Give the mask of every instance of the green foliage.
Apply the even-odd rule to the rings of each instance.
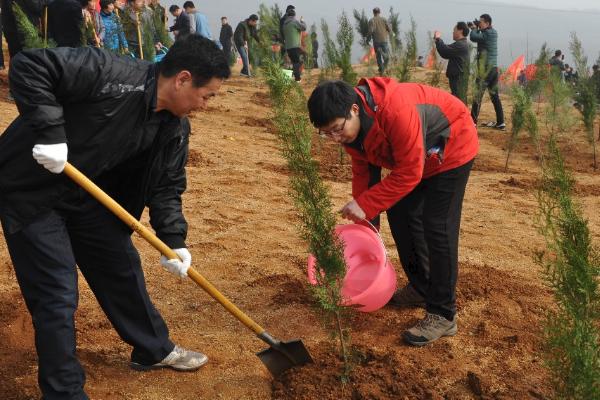
[[[559,71],[555,69],[550,71],[547,75],[546,81],[541,81],[541,87],[544,89],[543,94],[547,100],[547,104],[545,112],[545,122],[551,136],[555,136],[568,130],[574,123],[571,112],[572,108],[571,101],[573,94],[572,87],[565,82]]]
[[[81,44],[83,47],[88,46],[98,47],[98,43],[96,40],[97,37],[95,27],[93,21],[84,17],[84,21],[81,27],[80,26],[81,32]]]
[[[261,64],[263,60],[272,58],[272,50],[271,45],[274,43],[282,43],[284,38],[280,38],[279,22],[282,14],[278,4],[269,7],[262,2],[259,6],[258,14],[260,23],[256,33],[260,39],[260,43],[257,43],[255,39],[250,35],[248,42],[251,66],[255,67]]]
[[[528,94],[532,97],[539,96],[543,93],[544,87],[547,83],[549,79],[550,70],[548,67],[548,60],[550,57],[550,52],[547,48],[547,44],[545,42],[541,48],[538,57],[535,62],[536,68],[535,74],[534,78],[527,82],[527,88]]]
[[[332,39],[330,34],[328,25],[324,18],[321,21],[321,28],[323,39],[322,48],[323,46],[322,63],[322,74],[326,77],[331,77],[334,75],[337,64],[338,57],[338,52],[335,44]]]
[[[355,21],[355,26],[356,30],[361,37],[359,43],[363,49],[368,50],[370,49],[370,44],[371,37],[369,27],[369,20],[363,8],[360,12],[354,8],[353,14]]]
[[[553,291],[556,308],[548,313],[544,331],[546,343],[545,356],[546,364],[551,374],[551,381],[555,391],[555,399],[600,399],[600,291],[598,286],[600,277],[600,261],[597,251],[592,245],[590,232],[580,206],[573,198],[574,179],[566,169],[553,135],[549,142],[549,153],[543,171],[542,185],[538,195],[540,228],[546,239],[547,252],[536,255],[539,263],[543,266],[546,283]]]
[[[351,59],[351,49],[354,38],[352,27],[345,13],[342,13],[338,20],[339,28],[336,38],[337,44],[332,40],[328,25],[324,19],[321,20],[321,27],[323,38],[323,48],[324,48],[322,60],[323,67],[321,71],[321,78],[326,79],[335,76],[336,68],[340,68],[340,73],[339,78],[352,85],[356,84],[357,79],[357,75],[352,66]]]
[[[434,72],[429,74],[429,85],[435,87],[439,87],[441,83],[442,79],[443,68],[443,64],[438,56],[435,43],[432,32],[428,31],[428,35],[430,42],[430,49],[429,53],[434,59]]]
[[[339,57],[338,62],[338,66],[341,70],[341,79],[351,85],[355,85],[357,82],[357,75],[352,66],[351,57],[351,50],[354,39],[353,29],[345,12],[344,11],[338,19],[339,26],[337,35],[338,49],[338,53]]]
[[[586,136],[593,149],[593,161],[594,169],[597,169],[596,150],[596,145],[594,131],[594,123],[596,118],[598,105],[598,100],[596,96],[596,86],[589,72],[588,65],[588,59],[583,50],[581,41],[577,37],[576,33],[572,32],[571,39],[570,48],[579,76],[575,90],[575,99],[577,107],[581,114],[585,128]]]
[[[532,99],[528,92],[519,85],[513,85],[511,89],[511,98],[513,105],[513,109],[511,114],[512,130],[507,145],[507,156],[505,166],[505,172],[508,171],[509,160],[511,153],[515,146],[520,132],[524,130],[528,132],[538,151],[538,154],[542,154],[539,142],[538,129],[538,125],[535,113],[532,107]]]
[[[343,327],[343,321],[347,308],[342,306],[341,287],[346,270],[342,244],[334,234],[336,219],[328,188],[320,177],[318,162],[312,158],[311,149],[314,130],[311,126],[306,108],[306,99],[300,86],[286,77],[277,62],[265,60],[263,67],[263,73],[269,88],[275,111],[274,122],[277,128],[280,145],[290,171],[290,195],[294,201],[299,217],[301,237],[307,242],[309,251],[316,257],[316,274],[317,282],[312,291],[316,304],[323,315],[327,325],[340,341],[340,351],[345,367],[344,375],[348,372],[350,367],[347,350],[348,330]]]
[[[393,7],[390,7],[388,21],[390,25],[391,29],[391,35],[390,39],[391,49],[392,62],[397,62],[402,51],[402,42],[400,36],[400,22],[399,13],[394,12]]]
[[[571,32],[571,39],[569,47],[574,60],[574,63],[580,79],[587,79],[590,75],[588,65],[588,59],[583,50],[582,44],[575,32]]]
[[[17,29],[24,39],[23,46],[24,49],[42,48],[51,47],[56,47],[46,45],[38,30],[31,22],[21,8],[16,2],[12,2],[12,9],[15,17]]]
[[[418,51],[417,46],[416,32],[417,26],[416,22],[412,16],[411,17],[410,30],[405,33],[406,48],[403,52],[398,64],[394,69],[394,73],[399,82],[409,82],[412,77],[412,72],[415,66]]]
[[[166,24],[163,22],[165,9],[159,5],[154,6],[150,5],[149,8],[152,12],[152,20],[160,43],[167,47],[171,47],[173,43],[173,39],[169,36]]]
[[[153,62],[155,58],[156,54],[154,30],[150,24],[142,22],[141,28],[142,38],[142,44],[144,59]],[[141,18],[141,12],[138,17]]]

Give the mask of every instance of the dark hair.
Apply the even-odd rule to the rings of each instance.
[[[188,0],[184,2],[183,7],[184,9],[189,8],[195,8],[195,6],[193,2]]]
[[[375,7],[373,10],[373,14],[377,15],[380,14],[380,9],[379,7]]]
[[[226,16],[222,16],[221,19],[222,20],[227,19],[227,17]]]
[[[87,6],[87,5],[89,1],[90,0],[79,0],[79,4],[80,4],[82,8]]]
[[[492,19],[490,15],[488,14],[483,14],[479,17],[482,19],[487,23],[490,24],[492,23]]]
[[[562,51],[560,50],[556,50],[555,52],[555,56],[559,56],[562,55]]]
[[[458,23],[457,21],[456,28],[461,31],[465,37],[469,35],[470,30],[465,22],[461,21],[459,21]]]
[[[169,12],[173,13],[179,9],[180,7],[176,5],[171,5],[169,8]]]
[[[352,86],[345,82],[337,80],[335,81],[324,81],[317,86],[312,93],[307,103],[310,120],[315,127],[321,127],[325,126],[337,118],[347,118],[350,112],[352,105],[359,102],[359,97]]]
[[[189,35],[176,41],[159,64],[160,74],[165,77],[172,77],[183,70],[187,70],[192,74],[194,87],[201,87],[214,78],[228,79],[231,74],[228,61],[225,57],[223,53],[214,42],[199,35]]]
[[[599,65],[596,64],[592,66],[592,70],[593,70],[595,71],[599,69]]]
[[[103,11],[104,10],[111,4],[114,4],[115,0],[100,0],[100,7]]]
[[[286,8],[286,12],[292,9],[295,9],[295,6],[291,5],[288,5]]]
[[[248,19],[249,20],[254,21],[258,21],[259,19],[259,17],[255,14],[251,14]]]

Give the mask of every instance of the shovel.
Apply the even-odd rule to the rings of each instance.
[[[273,337],[225,297],[207,280],[191,266],[187,272],[189,277],[236,318],[256,334],[259,338],[271,347],[256,354],[273,376],[277,377],[290,368],[314,362],[301,340],[281,341]],[[177,254],[155,235],[96,185],[72,165],[67,162],[64,169],[64,173],[106,207],[127,225],[136,232],[168,259],[178,259]]]

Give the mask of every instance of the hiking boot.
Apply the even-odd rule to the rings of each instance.
[[[495,129],[503,131],[506,129],[506,124],[504,123],[500,123],[502,124],[498,124],[494,126]]]
[[[405,287],[396,290],[396,291],[388,303],[390,305],[400,307],[425,307],[425,298],[419,294],[409,282]]]
[[[160,362],[152,365],[145,365],[133,362],[131,362],[131,368],[140,371],[144,371],[162,368],[171,368],[180,371],[195,371],[208,362],[208,357],[201,353],[188,350],[175,345],[174,350]]]
[[[424,319],[420,321],[413,327],[403,332],[402,335],[404,341],[414,346],[424,346],[444,336],[454,336],[457,332],[456,315],[451,322],[442,316],[430,313],[427,313]]]

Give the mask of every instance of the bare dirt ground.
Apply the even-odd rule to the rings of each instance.
[[[211,362],[194,374],[162,371],[139,373],[128,369],[129,347],[119,339],[96,302],[84,279],[80,280],[80,304],[77,316],[78,354],[87,374],[86,389],[92,399],[476,399],[543,399],[549,396],[548,376],[542,365],[540,334],[545,310],[552,306],[551,293],[544,286],[532,254],[545,244],[535,228],[537,167],[533,146],[524,138],[517,148],[508,174],[503,172],[506,133],[483,128],[480,132],[481,149],[467,189],[462,220],[458,292],[459,334],[421,349],[405,346],[398,335],[422,316],[423,311],[386,308],[370,314],[355,314],[351,321],[353,342],[360,357],[348,384],[342,385],[338,378],[339,364],[332,344],[312,308],[305,275],[306,245],[298,238],[296,214],[287,193],[288,176],[270,120],[270,106],[265,86],[260,79],[244,79],[233,75],[205,113],[193,116],[185,211],[190,227],[188,242],[196,268],[245,311],[279,338],[302,338],[315,359],[316,364],[288,373],[275,383],[254,353],[266,347],[191,281],[177,280],[159,266],[157,252],[136,238],[143,261],[150,295],[170,327],[173,340],[184,346],[206,352]],[[37,367],[31,320],[23,303],[4,241],[0,245],[0,400],[39,399],[36,377]],[[600,232],[600,217],[597,212],[600,179],[591,166],[592,156],[578,122],[571,136],[562,139],[569,166],[576,170],[578,193],[596,242]],[[314,147],[337,208],[350,198],[350,175],[347,157],[341,166],[338,148],[326,142]],[[4,129],[18,113],[14,104],[7,101],[6,71],[0,72],[0,129]],[[401,284],[406,283],[385,221],[382,230]],[[492,118],[493,108],[486,97],[481,121]],[[504,98],[506,113],[510,116],[510,103]],[[305,79],[307,91],[316,81]]]

